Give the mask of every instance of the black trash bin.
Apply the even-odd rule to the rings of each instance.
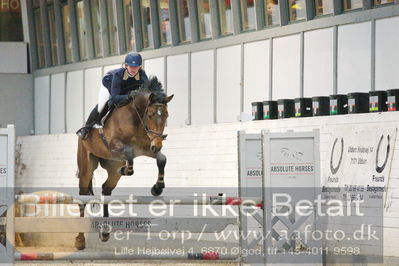
[[[330,95],[330,115],[337,115],[348,114],[348,99],[347,95],[337,94],[333,95]]]
[[[277,119],[278,117],[278,106],[277,101],[263,101],[263,119],[267,120],[268,119]]]
[[[293,99],[280,99],[277,101],[278,105],[278,117],[279,119],[283,118],[287,118],[294,117],[295,113],[295,103]]]
[[[330,113],[330,97],[324,96],[320,96],[316,97],[312,97],[312,104],[313,116],[328,116]]]
[[[349,93],[348,96],[348,112],[349,114],[358,113],[368,113],[369,111],[369,94],[367,93],[360,93],[356,92],[354,93]]]
[[[399,89],[390,89],[392,90],[387,90],[387,110],[390,111],[398,111],[399,109]]]
[[[386,112],[387,110],[387,92],[385,91],[370,91],[369,94],[369,112]]]
[[[263,103],[261,102],[252,102],[252,120],[262,120],[263,118]]]
[[[295,98],[295,117],[311,117],[312,115],[312,99],[310,98]]]

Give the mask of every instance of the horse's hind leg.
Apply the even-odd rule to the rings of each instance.
[[[152,187],[151,192],[153,196],[158,196],[162,194],[164,187],[165,189],[164,176],[164,170],[167,160],[165,155],[160,152],[159,151],[156,155],[156,159],[158,168],[158,178],[156,184]]]
[[[102,195],[106,196],[110,196],[111,195],[113,190],[116,186],[121,176],[120,171],[120,167],[124,164],[121,162],[106,161],[102,162],[101,161],[101,166],[107,170],[108,176],[107,180],[106,180],[102,186]],[[99,238],[100,236],[101,241],[105,242],[109,240],[110,236],[110,232],[100,232]],[[103,207],[103,216],[105,217],[109,217],[108,206],[108,204],[104,204]]]
[[[78,173],[79,181],[79,195],[93,195],[92,180],[94,170],[98,167],[98,160],[94,156],[90,155],[86,149],[85,149],[82,144],[79,140],[78,153],[78,161],[79,175]],[[79,250],[83,250],[85,247],[85,237],[83,232],[80,232],[75,239],[75,247]],[[84,210],[86,204],[79,204],[80,217],[84,217]]]

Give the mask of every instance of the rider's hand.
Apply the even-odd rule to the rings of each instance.
[[[123,106],[129,103],[130,101],[130,96],[129,98],[126,94],[126,97],[121,100],[117,103],[117,106]]]

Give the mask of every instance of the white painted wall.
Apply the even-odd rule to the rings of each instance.
[[[121,64],[115,64],[113,65],[108,65],[103,67],[103,74],[105,75],[108,71],[113,70],[119,68],[123,67],[122,66]]]
[[[167,92],[167,90],[165,73],[165,59],[166,58],[162,57],[161,58],[149,59],[144,61],[144,69],[146,72],[148,77],[152,76],[150,75],[156,76],[166,89]]]
[[[87,69],[85,70],[84,91],[84,118],[87,119],[89,115],[93,108],[97,105],[98,101],[98,97],[100,86],[102,86],[102,68],[90,68],[92,69]]]
[[[244,74],[243,107],[243,111],[251,115],[252,111],[251,102],[269,100],[269,95],[270,91],[269,84],[270,77],[269,76],[269,66],[270,60],[269,56],[270,42],[267,40],[264,41],[248,43],[244,45]]]
[[[217,123],[226,122],[232,122],[237,121],[237,117],[240,115],[241,107],[240,96],[241,98],[241,88],[240,84],[241,80],[241,46],[239,45],[217,49],[217,63],[216,86],[217,90],[216,99],[216,119]]]
[[[34,95],[35,129],[35,134],[49,134],[49,126],[50,92],[50,80],[49,76],[43,76],[34,78]]]
[[[339,94],[346,94],[350,92],[369,92],[371,89],[370,77],[371,69],[371,22],[364,22],[366,23],[351,24],[338,27],[338,76],[337,89]]]
[[[304,32],[304,97],[327,96],[333,93],[333,50],[333,28],[326,28],[326,29]]]
[[[33,134],[34,128],[34,77],[30,74],[0,74],[0,127],[5,127],[9,124],[14,124],[16,129],[16,134],[17,136]]]
[[[200,124],[210,124],[214,122],[215,109],[214,106],[215,101],[214,90],[214,51],[211,50],[192,53],[191,56],[191,124],[195,125]]]
[[[67,73],[66,99],[66,112],[67,132],[72,133],[76,132],[84,123],[83,112],[83,71],[73,71]]]
[[[320,145],[321,177],[324,170],[328,156],[327,152],[331,134],[346,129],[349,125],[355,130],[375,129],[377,127],[396,127],[399,123],[399,112],[390,112],[386,113],[361,114],[341,116],[330,116],[293,119],[255,121],[244,123],[216,124],[211,125],[168,128],[167,132],[169,136],[165,143],[163,151],[168,159],[165,172],[166,189],[164,194],[173,193],[173,187],[192,187],[200,189],[202,187],[238,187],[237,130],[243,129],[249,132],[258,132],[262,129],[266,128],[273,132],[282,132],[288,130],[303,131],[320,130]],[[75,178],[77,137],[73,134],[63,134],[61,135],[35,136],[19,137],[17,141],[21,156],[17,168],[17,175],[16,186],[24,188],[37,187],[47,187],[51,184],[55,184],[60,188],[77,188],[79,179]],[[389,204],[384,209],[384,256],[398,257],[399,239],[398,220],[399,200],[394,196],[399,194],[399,137],[397,137],[392,149],[393,153],[392,165],[386,200]],[[156,182],[157,170],[155,160],[143,157],[135,159],[135,174],[131,177],[122,177],[117,187],[145,187],[140,195],[150,196],[150,187]],[[93,183],[97,194],[106,177],[104,170],[96,170]]]
[[[376,43],[375,66],[375,82],[376,90],[384,90],[396,88],[399,88],[399,69],[398,65],[399,59],[399,54],[398,50],[399,44],[399,36],[398,32],[399,26],[399,16],[391,18],[376,20]]]
[[[287,98],[292,99],[300,96],[300,37],[299,33],[294,35],[273,39],[273,76],[272,99],[274,100]]]
[[[65,133],[65,73],[56,74],[51,76],[51,86],[50,91],[51,89],[50,114],[50,133],[52,134]]]
[[[29,65],[27,51],[27,44],[22,42],[0,42],[0,56],[1,60],[0,67],[0,73],[28,73],[28,67]]]
[[[184,55],[171,56],[167,57],[167,70],[168,68],[167,77],[168,82],[167,87],[167,91],[168,95],[174,94],[174,98],[168,105],[169,118],[168,119],[168,125],[178,126],[185,125],[189,124],[189,61],[188,54],[182,54]]]

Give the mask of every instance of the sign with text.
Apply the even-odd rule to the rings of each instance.
[[[8,137],[6,136],[0,136],[0,178],[3,178],[7,176],[8,152],[8,143],[7,141]],[[0,186],[1,188],[1,184]]]
[[[275,138],[270,141],[270,149],[271,153],[270,158],[270,180],[273,187],[315,187],[315,159],[314,142],[313,138],[301,137],[295,138]]]
[[[342,132],[332,134],[327,152],[326,162],[324,166],[324,174],[322,180],[322,185],[326,187],[338,187],[345,188],[356,191],[384,192],[386,187],[390,172],[393,153],[393,147],[396,140],[396,128],[379,129],[374,129],[353,131],[355,130],[346,130]]]
[[[20,1],[18,0],[0,0],[0,12],[4,13],[11,12],[21,12],[21,8]]]

